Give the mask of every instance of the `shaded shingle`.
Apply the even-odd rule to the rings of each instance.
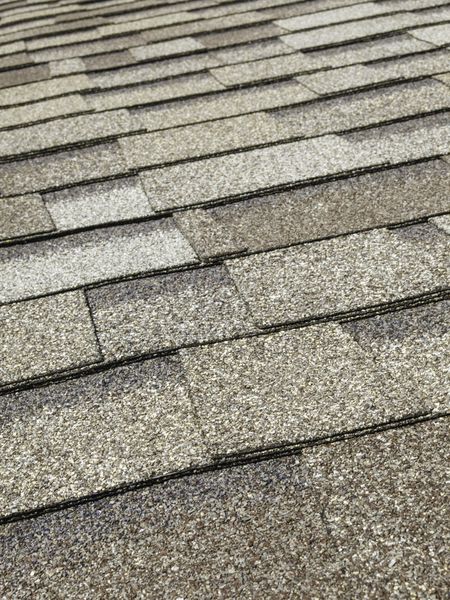
[[[448,190],[450,185],[450,168],[442,161],[433,161],[421,164],[390,170],[308,187],[210,209],[205,212],[227,232],[232,231],[234,244],[230,244],[228,251],[237,251],[246,245],[250,250],[268,249],[367,228],[415,219],[449,210]],[[201,238],[202,226],[197,220],[194,234],[190,238],[188,229],[186,233],[200,254],[208,251],[209,243]],[[205,236],[211,228],[205,225]],[[179,213],[181,220],[186,213]]]
[[[107,223],[151,215],[153,212],[138,178],[124,178],[98,183],[74,187],[48,194],[44,196],[45,204],[57,228],[61,230]]]
[[[172,54],[179,54],[183,53],[194,52],[203,48],[203,46],[193,38],[178,38],[178,39],[141,46],[130,48],[131,55],[136,58],[142,60],[153,58],[170,56]]]
[[[97,346],[96,338],[84,296],[78,291],[0,307],[0,318],[1,322],[0,333],[0,384],[4,385],[8,383],[45,375],[95,362],[101,359]]]
[[[2,427],[0,432],[2,491],[0,495],[0,511],[2,515],[84,495],[136,480],[185,468],[206,458],[204,449],[185,388],[181,369],[176,359],[166,358],[120,368],[47,387],[0,398]]]
[[[234,260],[227,263],[230,271],[258,323],[265,326],[355,310],[365,306],[375,305],[438,290],[449,286],[450,280],[446,257],[450,249],[450,239],[430,225],[421,225],[393,231],[379,230],[319,242],[306,246],[294,247]],[[417,234],[408,236],[407,231]]]
[[[245,27],[218,33],[207,33],[195,37],[205,48],[215,48],[257,40],[267,37],[277,36],[285,33],[285,30],[270,23],[264,23],[249,27]]]
[[[49,63],[50,71],[52,76],[64,75],[68,74],[84,72],[86,70],[84,64],[82,60],[78,58],[70,58],[57,61],[53,61]]]
[[[89,292],[89,297],[102,349],[107,357],[117,359],[125,356],[160,351],[201,342],[212,341],[247,333],[254,329],[244,304],[237,293],[233,282],[224,267],[213,267],[182,273],[170,274],[107,286]]]
[[[204,598],[211,595],[211,590],[224,589],[230,598],[262,597],[273,600],[297,591],[297,583],[301,581],[301,595],[343,598],[388,596],[440,598],[447,593],[445,544],[447,540],[448,507],[447,494],[449,427],[447,418],[339,443],[304,449],[302,455],[244,465],[182,479],[26,521],[2,526],[4,566],[1,573],[6,595],[52,593],[56,590],[66,598],[78,598],[84,595],[103,597],[118,589],[144,590],[154,598]]]
[[[6,198],[0,198],[0,239],[9,239],[52,230],[54,226],[42,200],[39,195],[31,195]]]
[[[222,63],[227,64],[233,64],[286,54],[292,53],[292,49],[277,38],[270,38],[265,40],[247,43],[237,46],[233,46],[229,48],[222,48],[210,53]]]
[[[196,255],[172,222],[164,220],[97,230],[17,247],[0,250],[3,283],[0,298],[4,302],[79,286],[112,278],[196,262]]]
[[[17,85],[24,84],[31,82],[35,82],[43,79],[47,79],[50,75],[50,69],[45,65],[38,65],[40,66],[35,66],[11,70],[0,72],[0,88],[4,88]]]
[[[113,51],[126,49],[131,46],[137,46],[145,43],[144,38],[137,34],[127,36],[122,36],[113,38],[97,39],[91,41],[71,44],[35,50],[31,53],[35,61],[40,62],[87,56],[92,54],[113,52]]]

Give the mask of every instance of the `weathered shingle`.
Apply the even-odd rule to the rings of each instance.
[[[255,329],[243,301],[238,295],[234,284],[225,268],[219,266],[210,268],[165,275],[107,286],[89,292],[89,298],[102,349],[108,358],[118,358],[138,354],[159,352],[167,349],[209,341],[214,341],[248,333]]]
[[[436,291],[449,286],[448,254],[450,250],[450,238],[431,225],[418,225],[391,231],[382,229],[290,248],[233,260],[226,263],[258,324],[267,326],[348,311],[398,300],[403,298]]]
[[[99,281],[196,262],[196,255],[172,222],[165,220],[96,230],[17,247],[0,249],[3,282],[0,301],[10,301],[84,285]]]
[[[78,94],[70,94],[70,95],[54,99],[44,100],[30,104],[0,110],[0,127],[10,127],[68,115],[79,113],[88,112],[89,108],[83,97]]]
[[[50,75],[50,69],[45,65],[40,65],[23,68],[0,72],[0,88],[5,88],[12,86],[38,81],[44,79],[48,79]]]
[[[101,358],[89,312],[84,296],[78,292],[71,292],[4,306],[0,306],[0,355],[0,385],[41,376],[99,361]]]
[[[4,106],[18,104],[23,104],[27,102],[63,95],[88,89],[93,86],[85,75],[81,74],[79,75],[71,75],[59,78],[55,81],[49,80],[21,85],[3,89],[0,95],[0,106]]]

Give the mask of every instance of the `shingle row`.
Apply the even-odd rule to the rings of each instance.
[[[412,414],[445,410],[449,401],[443,391],[448,388],[444,366],[449,352],[449,302],[442,302],[343,325],[327,324],[248,339],[183,350],[178,357],[159,358],[40,388],[1,397],[0,470],[3,484],[0,499],[0,511],[2,515],[76,497],[212,461],[214,456],[288,442],[292,443],[404,418]]]

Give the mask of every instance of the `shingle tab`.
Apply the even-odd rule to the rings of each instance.
[[[0,110],[0,127],[10,127],[72,114],[87,112],[89,108],[82,96],[78,94],[72,94],[59,98],[45,100],[26,105]]]
[[[213,95],[190,99],[138,110],[133,114],[148,131],[172,127],[242,114],[290,104],[296,102],[303,102],[318,97],[315,93],[295,82],[288,81],[279,83],[240,90],[227,91]]]
[[[217,48],[234,44],[244,43],[265,38],[281,35],[287,31],[271,23],[262,23],[253,26],[238,28],[238,29],[214,33],[206,33],[195,37],[205,48]]]
[[[402,418],[413,413],[432,409],[438,406],[433,397],[419,394],[404,395],[382,366],[378,365],[369,351],[361,347],[347,331],[337,324],[325,324],[253,338],[226,342],[200,348],[182,350],[181,354],[192,399],[197,411],[207,443],[219,455],[238,452],[291,442],[298,442]],[[427,365],[432,366],[432,360],[428,357]]]
[[[417,219],[449,210],[448,190],[450,185],[450,168],[443,162],[439,160],[360,176],[285,192],[272,196],[262,197],[218,207],[206,211],[226,232],[232,231],[234,244],[230,244],[229,251],[238,251],[243,245],[253,250],[269,249],[357,230]],[[200,238],[195,246],[198,253],[206,252],[209,245]],[[197,222],[196,231],[198,238],[202,229]]]
[[[22,194],[85,181],[90,179],[106,177],[127,171],[117,143],[108,143],[75,150],[63,151],[46,156],[32,158],[8,163],[0,164],[0,177],[3,183],[2,190],[4,194]]]
[[[320,137],[242,152],[238,154],[200,160],[196,162],[156,169],[143,173],[142,177],[147,194],[154,207],[158,210],[199,204],[215,200],[244,194],[361,168],[388,163],[395,163],[448,153],[450,149],[450,138],[447,114],[438,115],[353,133]]]
[[[139,85],[135,87],[101,92],[86,96],[86,100],[91,107],[97,110],[106,110],[114,108],[124,107],[162,101],[184,96],[205,93],[223,89],[224,86],[210,75],[201,73],[202,74],[187,75],[165,81]]]
[[[205,459],[206,454],[184,384],[182,371],[175,358],[166,358],[127,366],[47,387],[15,394],[1,398],[2,426],[0,434],[2,491],[0,495],[0,511],[2,515],[93,493],[125,483],[188,467]]]
[[[4,106],[18,104],[22,104],[31,101],[48,98],[89,89],[92,85],[87,77],[82,74],[59,78],[55,81],[49,80],[21,85],[3,89],[0,95],[0,106]]]
[[[2,264],[2,289],[0,295],[0,301],[9,301],[80,286],[112,278],[197,262],[196,255],[172,222],[165,220],[91,231],[46,241],[0,250],[0,260]]]
[[[192,38],[186,37],[188,38],[180,38],[168,41],[130,48],[130,52],[133,57],[137,59],[144,60],[154,58],[170,56],[172,54],[179,54],[198,51],[204,48],[199,42]]]
[[[266,326],[356,310],[360,308],[399,300],[403,298],[436,291],[449,285],[450,281],[447,259],[450,248],[450,239],[429,224],[390,231],[384,229],[318,242],[310,245],[290,248],[228,261],[228,267],[239,289],[244,296],[258,324]]]
[[[54,226],[51,218],[45,207],[44,203],[39,195],[31,195],[27,196],[22,196],[6,198],[0,198],[0,240],[14,238],[52,230]]]
[[[298,49],[304,49],[325,46],[363,38],[383,33],[398,31],[412,26],[421,24],[421,19],[416,13],[399,13],[394,15],[384,16],[358,21],[357,24],[351,22],[334,25],[282,36],[280,40]]]
[[[94,225],[104,223],[109,223],[151,215],[153,212],[138,178],[131,177],[122,179],[116,179],[104,182],[73,187],[45,195],[44,198],[45,204],[57,228],[62,230]]]
[[[357,5],[321,11],[287,19],[276,21],[276,24],[283,28],[291,31],[295,31],[330,25],[336,23],[351,21],[379,15],[388,12],[391,10],[382,4],[377,4],[373,2],[365,2]],[[354,23],[354,27],[358,28],[358,23]]]
[[[50,74],[50,69],[46,64],[18,69],[10,70],[0,72],[0,88],[4,88],[36,81],[49,78]]]
[[[304,449],[300,455],[239,466],[180,479],[31,520],[3,525],[1,534],[4,551],[2,578],[7,596],[57,592],[67,598],[102,597],[126,585],[133,590],[144,590],[153,598],[206,598],[216,589],[225,589],[228,597],[275,599],[297,591],[297,582],[301,581],[301,593],[307,597],[316,597],[318,589],[324,598],[384,597],[444,597],[447,591],[445,543],[449,518],[447,496],[449,419],[441,419],[334,444]]]
[[[432,43],[433,45],[440,46],[448,45],[450,42],[450,24],[437,25],[412,30],[408,33],[422,40]]]
[[[0,385],[50,374],[92,363],[101,360],[88,308],[83,295],[79,292],[72,292],[0,307]]]
[[[245,305],[237,293],[233,282],[224,267],[213,267],[204,269],[165,275],[107,286],[89,292],[89,299],[102,349],[107,357],[116,359],[136,354],[151,353],[207,341],[213,341],[244,334],[254,330]]]
[[[239,46],[233,46],[229,48],[220,48],[210,53],[222,63],[227,64],[232,64],[272,57],[291,53],[292,49],[277,38],[270,38],[265,40],[246,43]]]
[[[86,141],[106,138],[139,129],[132,122],[126,110],[120,110],[99,114],[89,114],[53,121],[49,123],[39,124],[3,132],[0,138],[0,156],[12,156]]]
[[[446,69],[450,59],[450,52],[444,50],[435,52],[424,53],[409,57],[403,57],[373,64],[349,66],[298,77],[298,81],[309,87],[318,93],[324,94],[338,92],[349,89],[363,87],[390,80],[413,78],[439,73]]]

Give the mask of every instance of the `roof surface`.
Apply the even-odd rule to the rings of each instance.
[[[0,598],[72,598],[263,599],[446,598],[450,592],[448,467],[450,378],[450,4],[444,0],[234,0],[27,0],[0,0]]]

